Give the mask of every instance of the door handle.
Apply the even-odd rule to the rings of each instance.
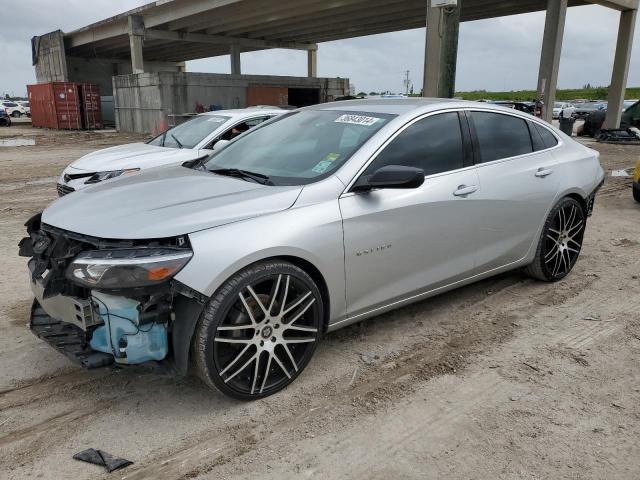
[[[536,177],[543,178],[553,173],[553,170],[542,167],[538,169],[535,174]]]
[[[477,191],[478,187],[475,185],[465,186],[467,185],[460,185],[453,193],[454,196],[465,196],[473,193]]]

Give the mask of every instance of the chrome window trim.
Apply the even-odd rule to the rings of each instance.
[[[347,185],[347,186],[338,198],[343,198],[355,195],[356,192],[351,192],[349,191],[363,173],[368,167],[387,146],[402,132],[415,123],[426,118],[439,114],[448,113],[456,113],[463,112],[465,109],[457,107],[427,112],[419,115],[403,125],[399,128],[388,138],[378,148],[369,158],[357,172]],[[425,179],[436,177],[459,172],[476,167],[476,165],[472,165],[461,168],[429,175],[425,175]],[[460,136],[464,137],[462,131]]]

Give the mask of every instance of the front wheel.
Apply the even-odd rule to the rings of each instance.
[[[527,273],[537,279],[550,282],[559,280],[566,276],[572,269],[581,251],[586,222],[586,216],[584,210],[578,201],[569,197],[565,197],[553,208],[549,214],[541,233],[534,260],[526,269]]]
[[[276,260],[257,263],[237,273],[221,287],[205,308],[196,331],[194,341],[194,359],[199,376],[209,385],[232,397],[244,400],[261,398],[275,393],[289,385],[302,371],[309,362],[321,337],[324,309],[322,297],[316,284],[306,272],[291,263]]]
[[[17,111],[13,111],[15,112],[12,112],[11,116],[15,118],[17,118],[21,117],[21,112]]]
[[[640,183],[633,183],[632,192],[633,190],[633,197],[635,201],[640,202]]]

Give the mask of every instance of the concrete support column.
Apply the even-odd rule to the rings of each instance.
[[[132,74],[144,73],[143,45],[144,35],[144,21],[143,17],[133,15],[128,17],[130,46],[132,69]]]
[[[307,51],[308,56],[307,61],[307,77],[317,77],[317,48],[314,49],[311,49]]]
[[[555,101],[559,67],[568,0],[547,0],[547,6],[543,41],[540,61],[537,92],[537,98],[543,102],[542,117],[546,122],[551,122],[553,113],[553,105]]]
[[[427,6],[427,20],[424,71],[423,96],[430,97],[452,98],[455,93],[455,83],[460,16],[460,6],[454,7],[431,7],[431,0]]]
[[[627,81],[637,14],[637,10],[629,10],[620,12],[620,17],[617,41],[611,82],[609,88],[607,114],[605,119],[604,128],[619,128],[621,120],[623,104]]]
[[[240,46],[236,44],[232,44],[230,47],[231,74],[236,75],[241,75],[241,65],[240,52],[241,54]]]

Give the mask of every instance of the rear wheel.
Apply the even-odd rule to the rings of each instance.
[[[199,375],[205,382],[232,397],[245,400],[261,398],[273,394],[289,385],[302,371],[309,362],[321,337],[323,314],[323,302],[318,287],[307,273],[290,263],[281,261],[267,261],[250,266],[233,276],[217,293],[205,308],[197,329],[194,341],[194,358]]]
[[[580,203],[573,198],[565,197],[550,212],[541,233],[534,260],[526,269],[527,273],[533,277],[545,281],[556,281],[561,279],[569,273],[577,260],[581,250],[586,223],[586,215]]]
[[[21,112],[17,111],[13,111],[15,112],[12,112],[11,116],[15,118],[17,118],[21,117]]]

